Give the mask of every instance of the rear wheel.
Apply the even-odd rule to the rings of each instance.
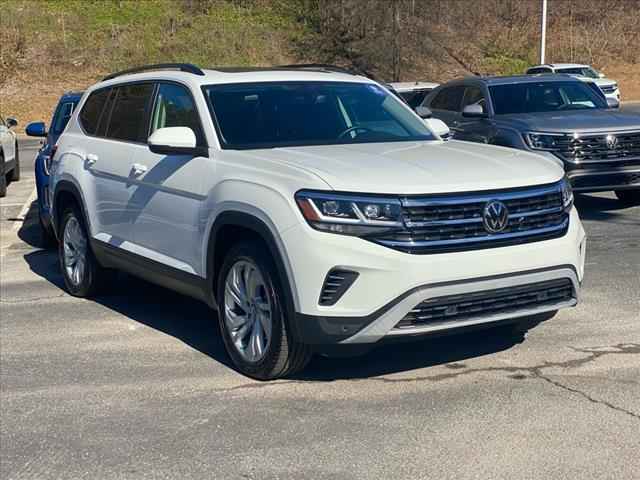
[[[60,229],[61,235],[58,249],[60,266],[67,289],[71,295],[79,297],[89,297],[96,293],[105,281],[107,272],[104,268],[100,266],[94,256],[89,243],[86,227],[77,207],[74,206],[66,209],[63,215]]]
[[[631,206],[640,205],[640,189],[636,190],[616,190],[615,193],[618,199],[623,203]]]
[[[10,179],[12,182],[21,180],[20,179],[20,167],[19,154],[18,145],[16,141],[15,148],[15,164],[13,169],[11,173],[11,177]]]
[[[258,380],[270,380],[290,375],[306,366],[311,357],[311,350],[309,346],[297,342],[290,333],[283,294],[276,269],[269,253],[259,242],[246,242],[233,247],[226,256],[219,274],[217,296],[219,307],[219,323],[225,346],[235,366],[242,373]]]

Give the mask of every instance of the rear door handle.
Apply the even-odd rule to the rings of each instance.
[[[134,163],[132,166],[132,172],[134,176],[139,176],[146,172],[147,170],[147,166],[138,163]]]
[[[97,162],[98,158],[98,156],[94,154],[87,154],[85,158],[86,158],[86,162],[87,166],[92,166]]]

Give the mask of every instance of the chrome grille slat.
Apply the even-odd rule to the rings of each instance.
[[[526,309],[552,305],[571,300],[575,296],[571,279],[561,279],[479,292],[430,299],[422,302],[415,307],[396,325],[395,329],[410,328],[428,324],[430,325],[503,313],[513,313]]]
[[[414,197],[403,199],[403,219],[405,228],[378,235],[372,240],[389,247],[416,254],[446,251],[457,251],[475,248],[485,248],[545,239],[564,234],[568,226],[568,215],[563,209],[560,183],[551,186],[534,187],[509,191],[496,191],[477,194],[462,194],[458,195]],[[486,229],[483,220],[483,211],[487,203],[498,199],[508,208],[508,225],[498,233],[489,233]]]
[[[573,162],[586,162],[620,160],[627,160],[640,157],[640,132],[607,132],[609,133],[588,134],[575,137],[573,136],[559,137],[556,142],[558,146],[557,155],[566,160]],[[614,136],[617,140],[617,144],[614,148],[607,144],[607,136]]]

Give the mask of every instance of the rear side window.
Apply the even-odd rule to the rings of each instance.
[[[51,128],[52,133],[57,134],[55,135],[62,133],[72,114],[76,103],[72,102],[66,102],[61,104],[56,112]]]
[[[456,86],[443,89],[440,93],[438,93],[432,102],[430,108],[438,110],[455,111],[459,111],[461,104],[463,95],[465,90],[465,86]]]
[[[117,87],[117,91],[114,104],[107,129],[106,136],[113,139],[144,143],[147,139],[147,119],[153,91],[154,87],[153,83],[143,83],[139,84],[134,84]]]
[[[151,122],[151,134],[159,128],[172,127],[188,127],[195,133],[198,146],[205,146],[204,137],[198,113],[192,97],[189,92],[185,87],[174,84],[160,84],[157,95]]]
[[[83,106],[79,116],[82,126],[86,133],[91,135],[95,135],[97,131],[100,117],[109,94],[110,89],[104,89],[92,93]]]

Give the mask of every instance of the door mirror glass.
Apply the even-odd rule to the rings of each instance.
[[[33,122],[28,124],[25,131],[28,136],[39,137],[46,137],[47,134],[45,122]]]
[[[607,104],[609,108],[614,109],[619,108],[620,104],[620,102],[615,98],[611,97],[607,97]]]
[[[435,118],[428,118],[423,120],[430,129],[444,140],[448,139],[450,136],[450,130],[446,123],[439,119]]]
[[[206,147],[197,147],[197,141],[196,136],[192,129],[188,127],[165,127],[157,129],[149,138],[148,141],[149,148],[152,152],[160,154],[172,154],[195,155],[206,156]]]
[[[479,104],[472,104],[464,107],[462,114],[464,117],[477,118],[484,118],[488,116],[484,111],[483,107]]]
[[[6,124],[9,129],[18,125],[18,121],[14,118],[13,117],[10,117],[6,118]]]
[[[432,113],[430,109],[424,106],[420,105],[415,108],[415,112],[423,119],[427,119],[432,117]]]

